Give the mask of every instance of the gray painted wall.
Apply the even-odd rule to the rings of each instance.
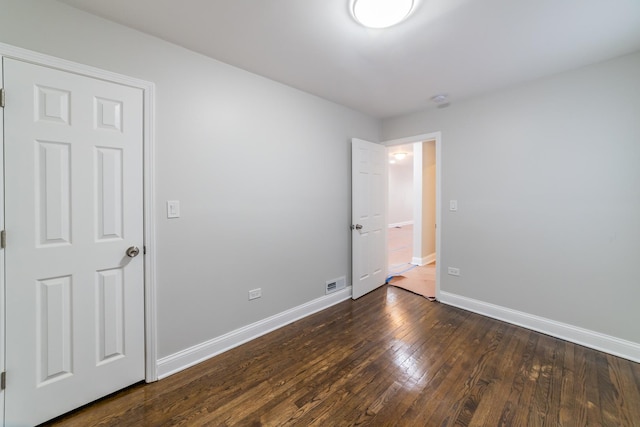
[[[156,117],[158,344],[158,357],[167,356],[324,295],[325,281],[350,273],[350,137],[379,141],[379,121],[335,104],[52,1],[0,0],[0,38],[1,42],[154,82],[157,90]],[[182,218],[166,220],[166,200],[180,200]],[[249,302],[247,292],[261,286],[263,298]]]
[[[437,131],[442,131],[442,263],[441,290],[640,343],[638,304],[640,300],[640,53],[616,59],[484,96],[456,103],[445,109],[433,109],[383,121],[383,139],[387,140]],[[458,278],[446,275],[446,266],[460,267],[462,275]],[[448,212],[449,199],[458,199],[458,212]]]

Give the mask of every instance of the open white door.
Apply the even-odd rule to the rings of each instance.
[[[6,362],[5,425],[35,425],[115,391],[144,379],[143,188],[143,95],[139,89],[6,58],[3,62],[6,105],[4,109],[5,151],[5,223],[7,232],[6,263]]]
[[[352,143],[352,298],[355,299],[385,284],[387,273],[387,228],[386,209],[387,187],[387,150],[385,146],[353,138]]]

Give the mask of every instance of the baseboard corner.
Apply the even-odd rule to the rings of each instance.
[[[438,300],[443,303],[532,330],[561,339],[639,363],[640,363],[640,344],[572,325],[530,314],[448,292],[440,291]]]
[[[428,255],[424,257],[413,257],[411,263],[411,264],[421,266],[427,265],[432,263],[436,261],[436,254],[435,252],[433,253]]]
[[[389,224],[388,223],[388,228],[393,228],[406,226],[415,224],[413,220],[409,220],[411,221],[406,221]]]

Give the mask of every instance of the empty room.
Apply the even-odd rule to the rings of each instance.
[[[640,425],[640,21],[640,2],[625,0],[318,0],[0,0],[0,231],[0,417],[2,426],[340,425],[407,426],[636,426]],[[388,185],[401,160],[406,168],[403,201],[413,200],[402,217],[396,216]],[[403,231],[405,258],[394,262],[394,232]]]

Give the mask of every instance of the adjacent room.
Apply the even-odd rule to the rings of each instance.
[[[403,288],[434,301],[436,297],[436,162],[435,140],[389,147],[388,188],[388,225],[387,240],[389,269],[387,283]]]
[[[533,2],[494,0],[179,0],[0,0],[0,136],[0,231],[0,418],[6,427],[41,425],[410,425],[640,425],[640,39],[640,1],[542,0]]]

